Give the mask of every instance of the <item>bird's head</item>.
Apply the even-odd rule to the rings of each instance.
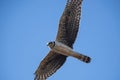
[[[52,49],[55,45],[55,41],[50,41],[52,42],[48,42],[47,45],[48,46]]]

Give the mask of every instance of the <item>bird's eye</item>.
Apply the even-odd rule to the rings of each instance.
[[[53,43],[53,42],[49,42],[48,45],[54,44]]]
[[[47,46],[54,46],[55,45],[55,41],[51,42],[49,42],[48,41]]]
[[[53,42],[50,42],[51,45]]]

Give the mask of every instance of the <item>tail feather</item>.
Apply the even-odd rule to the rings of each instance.
[[[72,56],[86,63],[90,63],[91,62],[91,58],[85,55],[77,53],[74,53]]]
[[[89,63],[90,63],[91,59],[90,57],[84,55],[80,55],[82,56],[79,56],[79,59],[84,62]]]

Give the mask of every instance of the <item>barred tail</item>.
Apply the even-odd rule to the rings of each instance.
[[[84,55],[80,55],[82,56],[79,56],[79,58],[77,58],[84,62],[89,63],[90,63],[91,59],[90,57]]]
[[[72,56],[86,63],[90,63],[91,59],[91,58],[85,55],[77,53],[74,53]]]

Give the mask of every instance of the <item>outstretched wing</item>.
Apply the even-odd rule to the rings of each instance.
[[[66,56],[62,55],[58,53],[56,53],[52,51],[50,51],[47,56],[43,59],[35,73],[35,75],[36,75],[34,80],[45,80],[54,73],[57,71],[55,70],[58,70],[63,64],[66,60]]]
[[[56,40],[65,44],[72,48],[74,42],[77,35],[78,30],[79,26],[80,14],[81,10],[81,6],[82,0],[67,0],[67,4],[62,16],[60,20],[58,33],[56,39]],[[58,53],[56,53],[52,51],[50,51],[47,56],[43,59],[35,73],[36,77],[35,75],[35,80],[44,80],[46,79],[58,70],[64,63],[66,59],[66,56],[62,55]]]
[[[59,25],[58,33],[56,39],[58,41],[63,43],[72,48],[73,46],[73,44],[76,38],[79,27],[79,24],[81,12],[81,8],[82,0],[67,0],[67,4],[65,9],[61,17]]]

